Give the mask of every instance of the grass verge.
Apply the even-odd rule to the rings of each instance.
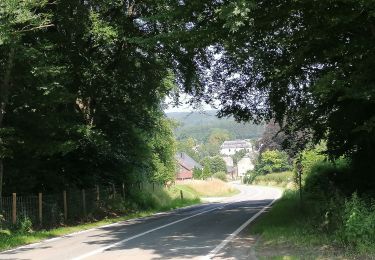
[[[183,200],[179,197],[179,191],[178,187],[173,187],[169,189],[159,189],[152,192],[142,192],[142,195],[136,194],[131,195],[138,198],[132,200],[132,202],[124,202],[118,201],[117,204],[120,207],[126,212],[132,211],[132,213],[127,213],[123,216],[108,218],[98,221],[94,221],[73,226],[60,227],[49,230],[32,230],[26,231],[6,229],[0,229],[0,251],[2,251],[14,248],[18,246],[39,242],[46,239],[57,237],[109,224],[136,218],[149,216],[158,212],[166,211],[200,203],[200,199],[193,194],[186,193]],[[131,209],[128,208],[130,204]]]
[[[254,223],[250,230],[251,235],[259,236],[258,242],[255,248],[256,254],[259,259],[375,259],[375,255],[369,252],[365,253],[359,252],[346,247],[338,241],[337,236],[322,231],[315,223],[315,219],[316,211],[314,211],[314,202],[306,200],[301,208],[297,191],[286,190],[282,198],[274,204],[272,208]]]

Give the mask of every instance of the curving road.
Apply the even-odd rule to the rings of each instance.
[[[55,260],[66,259],[175,259],[240,259],[242,253],[230,248],[228,243],[269,206],[273,201],[281,196],[280,189],[233,184],[242,192],[238,195],[195,206],[164,213],[160,213],[146,218],[136,219],[109,225],[26,246],[0,253],[0,259],[51,259]]]

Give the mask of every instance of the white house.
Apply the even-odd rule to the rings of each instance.
[[[252,151],[252,147],[250,143],[244,140],[235,140],[233,141],[226,141],[221,145],[220,149],[220,153],[223,155],[229,156],[233,155],[237,152],[242,150],[246,150],[246,152],[250,152]]]
[[[244,157],[238,161],[237,166],[238,171],[238,175],[239,177],[243,177],[246,173],[247,171],[255,169],[254,168],[254,166],[252,162],[250,157],[248,156],[246,156]]]

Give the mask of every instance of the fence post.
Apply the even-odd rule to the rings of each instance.
[[[96,201],[99,201],[100,199],[100,194],[99,185],[96,185]]]
[[[86,202],[85,191],[86,190],[82,189],[82,200],[83,212],[85,218],[86,216]]]
[[[183,199],[183,192],[184,191],[180,190],[180,195],[182,201]]]
[[[115,185],[113,182],[112,185],[113,198],[116,198],[116,192]]]
[[[67,195],[65,189],[63,192],[63,198],[64,214],[64,220],[67,221],[68,214],[67,201]]]
[[[16,193],[12,193],[12,223],[15,225],[16,224],[17,216],[16,212],[17,208],[17,198]]]
[[[39,222],[41,226],[42,224],[42,215],[43,211],[42,202],[42,193],[39,193],[38,196],[38,202]]]
[[[125,187],[124,183],[122,183],[122,188],[123,198],[125,201]]]

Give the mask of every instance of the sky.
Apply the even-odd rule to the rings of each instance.
[[[211,107],[211,106],[204,103],[203,103],[201,108],[198,110],[191,106],[188,102],[189,99],[187,95],[183,94],[180,97],[180,99],[181,103],[183,104],[177,107],[175,107],[170,103],[173,103],[171,98],[167,97],[165,102],[166,104],[170,104],[168,107],[168,108],[164,110],[165,113],[178,112],[184,112],[201,111],[211,110],[215,109]]]

